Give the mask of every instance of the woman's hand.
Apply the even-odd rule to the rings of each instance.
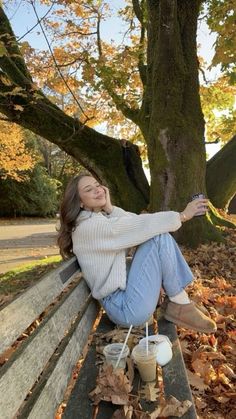
[[[106,203],[102,209],[103,210],[108,214],[110,214],[112,212],[113,208],[112,203],[111,205],[110,193],[108,188],[104,186],[101,187],[104,189],[106,197]]]
[[[204,198],[197,198],[187,204],[187,205],[183,212],[180,213],[180,216],[181,222],[184,222],[189,220],[195,216],[201,211],[203,211],[203,207],[207,212],[208,202],[208,200]]]

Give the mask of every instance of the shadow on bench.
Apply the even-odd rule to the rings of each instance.
[[[38,282],[0,310],[0,349],[1,359],[8,359],[0,369],[0,395],[1,419],[23,418],[42,419],[53,419],[58,408],[63,399],[73,368],[83,352],[100,309],[99,305],[92,297],[88,288],[81,274],[76,258],[72,258],[50,273],[46,275]],[[95,365],[96,351],[94,342],[90,348],[63,415],[63,419],[91,419],[93,415],[93,407],[87,395],[95,386],[98,371]],[[162,319],[159,322],[159,332],[169,336],[173,343],[173,359],[163,370],[165,391],[166,395],[172,395],[181,400],[192,400],[182,356],[174,325]],[[116,408],[111,403],[100,403],[97,419],[109,419]],[[104,314],[99,326],[99,331],[106,332],[113,329],[114,325]],[[186,419],[193,419],[197,417],[194,406],[182,417]]]

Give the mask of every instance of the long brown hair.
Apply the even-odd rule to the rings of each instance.
[[[61,256],[65,259],[67,259],[73,255],[72,233],[76,226],[76,220],[78,216],[82,209],[80,205],[80,199],[78,189],[78,184],[81,179],[86,176],[92,176],[88,173],[84,173],[77,176],[70,180],[65,190],[63,198],[61,203],[60,210],[60,227],[58,233],[57,243],[59,247]]]

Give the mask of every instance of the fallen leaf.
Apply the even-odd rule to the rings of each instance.
[[[158,393],[161,391],[159,389],[155,387],[156,383],[146,383],[142,388],[140,392],[139,393],[141,398],[148,401],[156,401],[158,397]]]
[[[198,375],[193,373],[189,370],[187,370],[187,374],[189,382],[190,385],[196,388],[201,391],[204,391],[209,388],[209,386],[205,384],[203,378],[199,377]]]
[[[219,371],[225,374],[227,377],[235,379],[236,377],[236,375],[232,369],[233,368],[231,368],[226,364],[224,364],[219,367]]]
[[[114,404],[127,405],[129,400],[129,394],[132,389],[130,382],[123,369],[113,369],[112,365],[104,365],[100,370],[96,382],[96,386],[94,390],[89,393],[89,396],[96,406],[101,400],[110,401]]]
[[[203,409],[207,406],[207,403],[203,401],[200,397],[195,397],[194,402],[195,400],[195,404],[197,408],[198,409],[202,410]]]
[[[164,403],[164,405],[161,405],[150,414],[150,419],[155,419],[159,417],[167,417],[171,416],[182,417],[189,409],[192,405],[192,402],[188,400],[182,401],[177,400],[174,396],[170,396]]]
[[[132,385],[134,377],[134,364],[132,358],[128,357],[127,357],[126,361],[128,370],[127,369],[127,373],[126,373],[128,377],[130,384]]]
[[[224,396],[213,396],[214,399],[220,403],[227,403],[230,399]]]

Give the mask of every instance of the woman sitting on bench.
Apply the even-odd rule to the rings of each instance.
[[[100,184],[96,179],[84,173],[71,180],[66,189],[61,206],[60,217],[61,224],[58,239],[61,255],[65,258],[76,255],[86,281],[91,290],[93,297],[99,301],[105,310],[109,318],[115,323],[126,327],[132,325],[137,326],[143,324],[153,313],[156,307],[162,287],[168,297],[168,301],[163,317],[179,326],[205,333],[212,333],[216,331],[216,324],[189,300],[185,287],[193,280],[193,275],[173,237],[168,233],[178,230],[184,222],[190,220],[203,206],[207,206],[207,200],[199,198],[189,203],[183,212],[166,211],[149,214],[134,214],[112,205],[108,188]],[[126,255],[129,248],[138,245],[128,273],[126,266]]]

